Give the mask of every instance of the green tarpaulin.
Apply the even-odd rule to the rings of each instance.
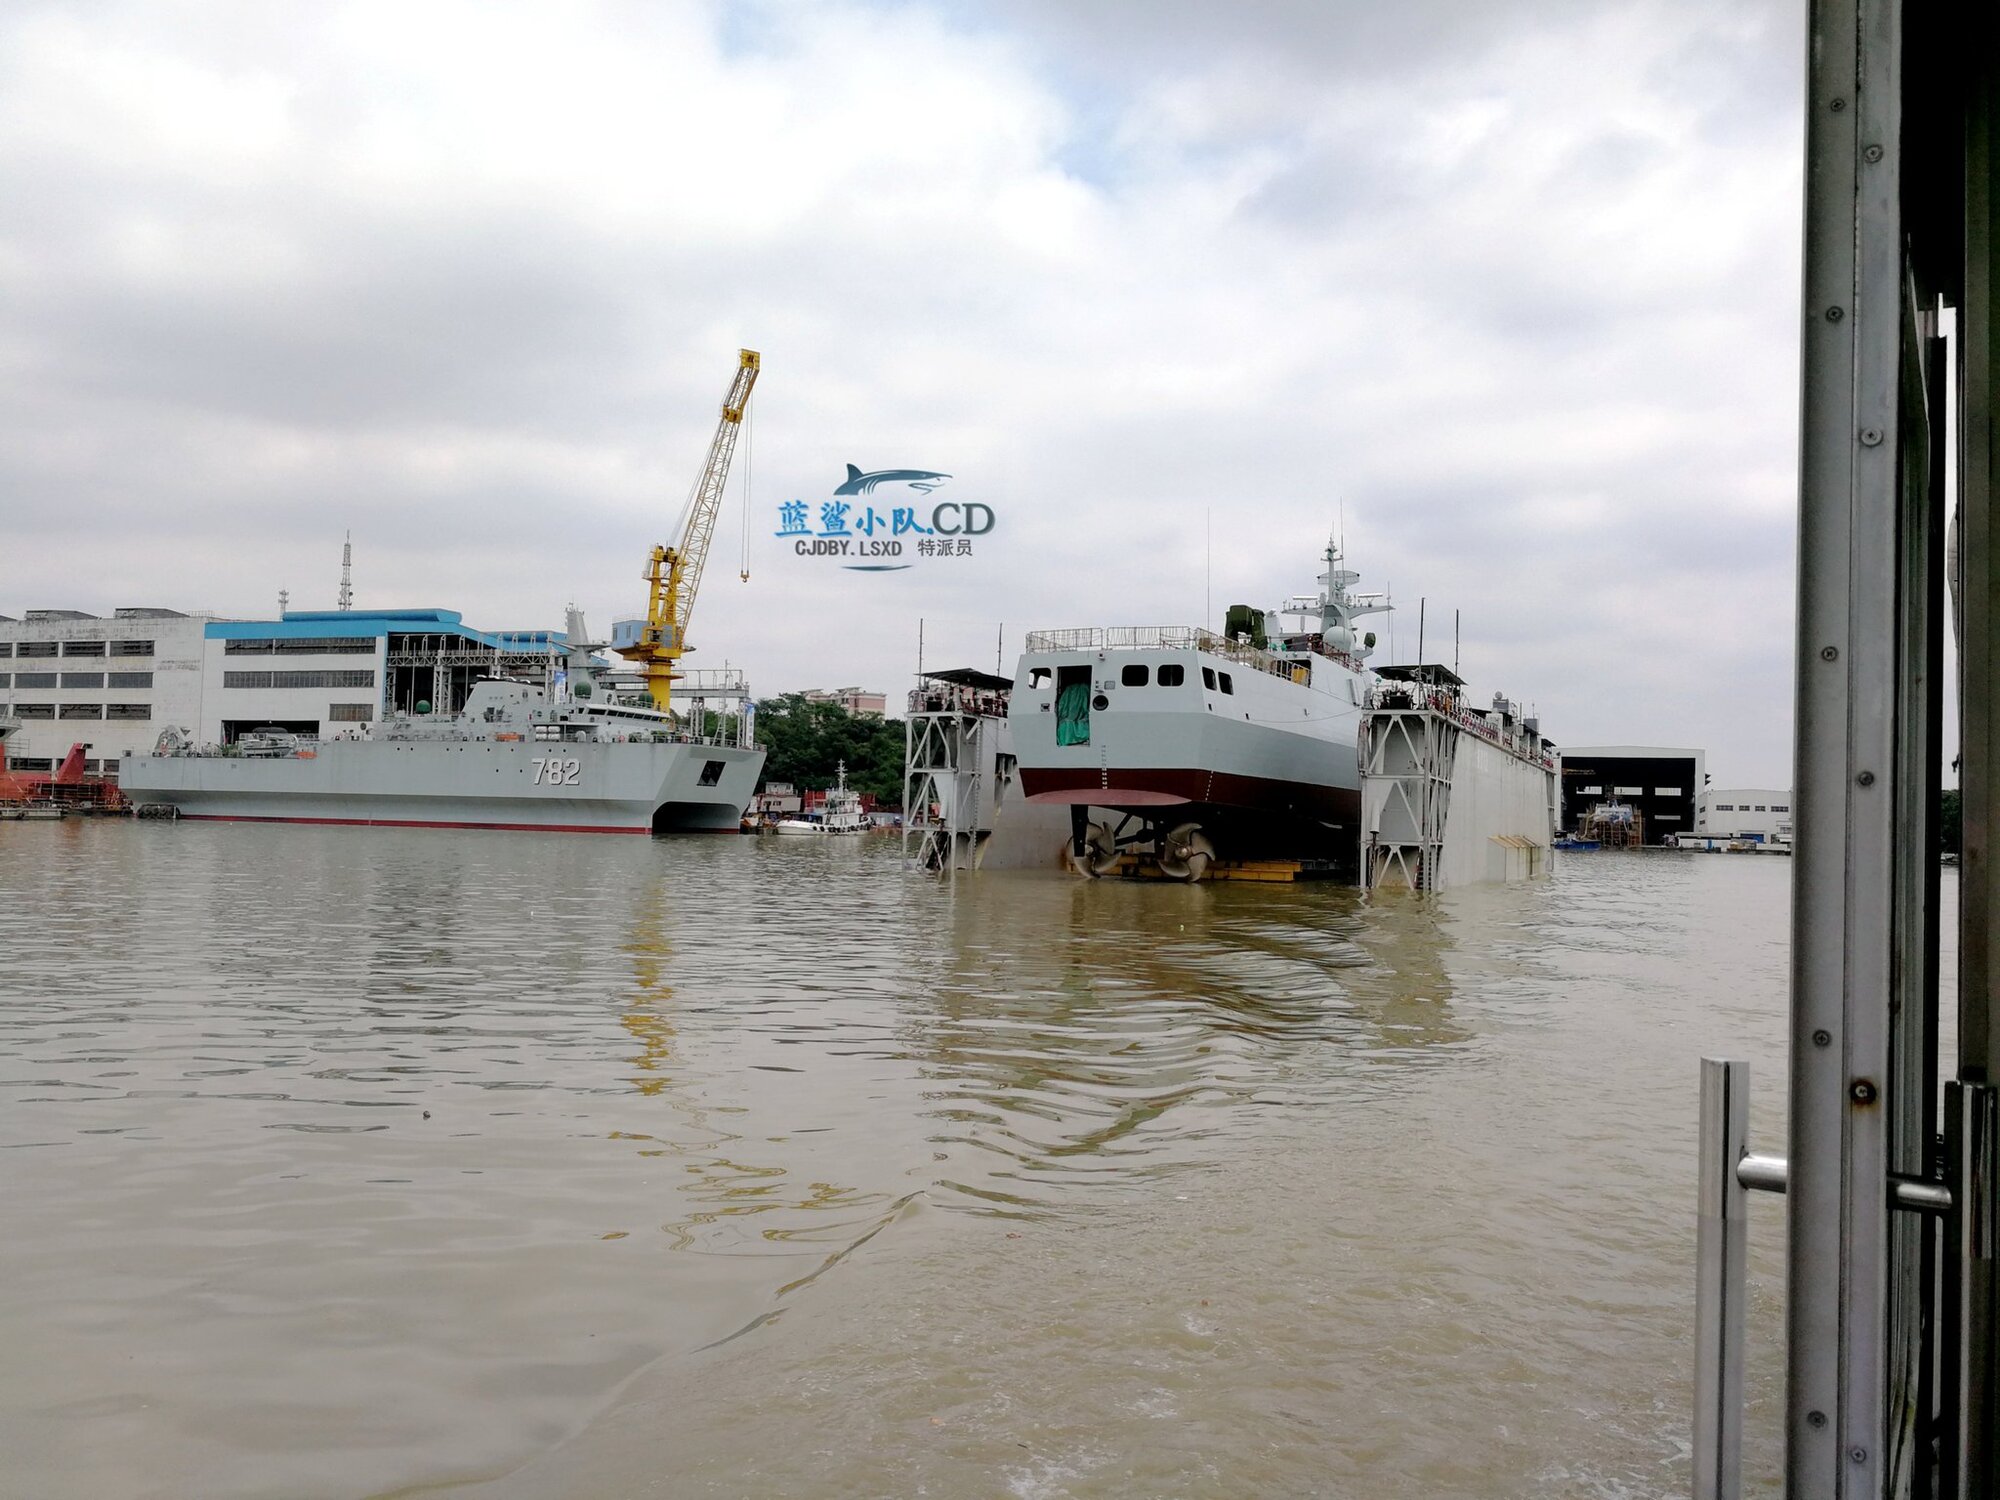
[[[1057,741],[1059,745],[1076,745],[1089,743],[1089,685],[1085,683],[1071,683],[1060,690],[1057,701]]]

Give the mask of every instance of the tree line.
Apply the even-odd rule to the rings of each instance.
[[[757,703],[754,739],[768,752],[763,774],[767,782],[788,782],[802,790],[831,787],[844,760],[849,787],[875,797],[877,807],[895,809],[901,806],[906,727],[898,720],[849,713],[837,703],[808,701],[802,694],[793,693]]]

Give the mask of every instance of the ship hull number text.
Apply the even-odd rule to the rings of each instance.
[[[532,780],[534,784],[550,786],[579,786],[581,760],[576,758],[538,758],[532,760],[534,770]]]

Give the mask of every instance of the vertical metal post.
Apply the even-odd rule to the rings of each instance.
[[[1890,1489],[1887,1353],[1890,1284],[1889,1135],[1881,1092],[1889,1086],[1897,830],[1895,804],[1899,656],[1899,390],[1903,305],[1900,193],[1901,7],[1897,0],[1813,0],[1810,26],[1802,372],[1799,633],[1788,1226],[1787,1493],[1797,1497],[1880,1496]]]
[[[2000,1458],[2000,1436],[1990,1420],[2000,1376],[2000,1360],[1990,1336],[2000,1291],[2000,1091],[1989,1085],[1954,1082],[1946,1086],[1947,1146],[1953,1205],[1947,1220],[1943,1308],[1945,1380],[1958,1396],[1944,1426],[1944,1492],[1968,1500],[1989,1500],[1995,1493],[1993,1481]]]
[[[2000,517],[1994,493],[2000,486],[2000,436],[1995,377],[2000,351],[1993,315],[2000,256],[1994,232],[1994,174],[2000,171],[2000,63],[1991,50],[2000,43],[2000,26],[1990,6],[1970,6],[1956,63],[1966,69],[1964,193],[1964,282],[1957,342],[1963,632],[1960,640],[1963,826],[1961,909],[1960,1075],[1981,1083],[1994,1079],[1992,998],[2000,976],[2000,885],[1996,885],[1996,859],[2000,859],[2000,703],[1994,669],[2000,658]]]
[[[1947,1274],[1956,1273],[1959,1296],[1945,1298],[1944,1314],[1959,1342],[1958,1357],[1945,1366],[1959,1381],[1953,1413],[1960,1460],[1957,1470],[1960,1500],[2000,1496],[2000,1333],[1994,1279],[1993,1084],[2000,1081],[1994,1031],[1994,996],[2000,988],[2000,715],[2000,510],[2000,412],[1996,412],[2000,335],[1993,316],[2000,283],[2000,242],[1995,235],[1995,177],[2000,168],[2000,20],[1991,4],[1945,8],[1959,22],[1951,57],[1941,71],[1963,87],[1962,284],[1957,323],[1962,633],[1959,643],[1962,756],[1963,857],[1960,887],[1959,1088],[1951,1101],[1962,1117],[1953,1163],[1961,1182],[1959,1232],[1947,1240]]]
[[[1693,1494],[1696,1500],[1735,1500],[1740,1495],[1746,1269],[1746,1194],[1737,1177],[1737,1165],[1747,1150],[1748,1063],[1705,1058],[1701,1062],[1697,1255],[1695,1404],[1693,1427]]]

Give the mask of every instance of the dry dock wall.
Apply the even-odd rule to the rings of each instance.
[[[1553,826],[1552,799],[1555,784],[1553,774],[1473,734],[1460,734],[1439,869],[1441,887],[1531,878],[1548,873]]]
[[[1424,708],[1372,709],[1365,715],[1361,735],[1363,872],[1366,885],[1437,890],[1467,884],[1531,878],[1548,873],[1555,815],[1556,778],[1553,766],[1491,739],[1452,716]]]

